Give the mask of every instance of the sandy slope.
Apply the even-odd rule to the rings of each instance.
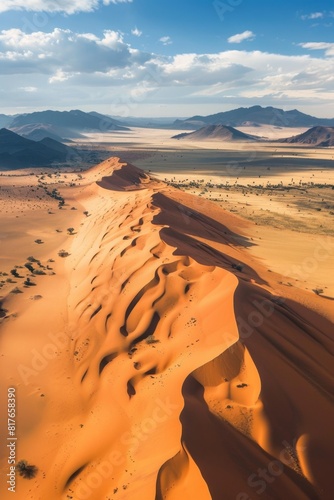
[[[77,234],[60,243],[71,255],[55,262],[57,273],[36,284],[36,292],[44,296],[43,302],[10,296],[3,301],[8,315],[3,320],[1,339],[2,363],[1,367],[2,397],[8,385],[16,387],[19,404],[17,460],[24,459],[39,468],[34,479],[17,478],[16,498],[24,500],[190,499],[243,500],[257,498],[332,499],[333,409],[333,331],[331,303],[310,293],[285,287],[246,250],[253,244],[245,235],[249,224],[207,201],[193,197],[149,177],[140,170],[113,158],[85,173],[83,185],[72,190],[73,201],[89,213],[76,221]],[[7,450],[1,449],[1,475],[7,474]],[[14,498],[1,483],[1,498]],[[67,211],[68,225],[74,215]],[[10,315],[13,310],[19,311],[17,318]]]

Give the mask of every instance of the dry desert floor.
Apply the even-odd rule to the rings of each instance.
[[[1,498],[25,500],[160,500],[328,499],[332,499],[333,423],[333,308],[334,292],[333,263],[334,249],[333,150],[296,147],[273,143],[241,144],[192,143],[169,138],[177,131],[136,129],[126,133],[92,134],[85,143],[77,144],[109,159],[82,171],[65,171],[61,168],[2,172],[0,176],[1,194],[1,277],[0,394],[2,438],[0,452]],[[15,463],[25,459],[32,468],[28,478],[15,473],[15,493],[10,491],[8,458],[14,454]],[[7,415],[8,388],[16,392],[15,437],[9,434]],[[283,137],[286,131],[267,128],[260,132],[273,140],[275,133]]]

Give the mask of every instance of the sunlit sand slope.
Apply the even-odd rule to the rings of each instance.
[[[21,349],[18,362],[28,364],[32,349],[42,353],[50,334],[59,340],[56,354],[33,376],[22,376],[22,370],[3,371],[1,380],[16,387],[20,399],[18,459],[25,459],[39,469],[32,479],[17,478],[16,498],[39,500],[127,499],[142,500],[214,499],[219,500],[264,498],[331,499],[333,434],[333,324],[315,312],[320,297],[314,297],[311,309],[302,305],[307,294],[301,291],[293,298],[284,296],[272,273],[267,273],[246,251],[252,243],[242,236],[243,222],[206,201],[187,195],[156,180],[135,167],[113,158],[85,173],[87,187],[75,195],[87,212],[71,244],[59,292],[59,303],[53,298],[39,308],[26,308],[23,316],[5,321],[2,336],[2,350],[5,360],[15,362],[15,351]],[[17,332],[24,322],[34,334],[24,340],[24,350]],[[63,319],[53,326],[51,310]],[[3,488],[3,499],[13,497]],[[1,471],[6,472],[5,459]]]

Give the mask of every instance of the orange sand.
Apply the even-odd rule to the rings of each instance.
[[[71,201],[81,212],[63,211],[63,224],[75,227],[76,235],[55,237],[45,234],[47,248],[38,258],[54,257],[56,275],[38,277],[33,292],[43,297],[32,301],[30,288],[19,295],[4,294],[1,340],[1,407],[5,407],[7,387],[16,387],[17,409],[17,460],[25,459],[39,469],[32,480],[17,476],[15,498],[26,500],[96,500],[119,499],[148,500],[211,499],[217,500],[282,499],[332,499],[333,419],[333,320],[332,301],[280,283],[280,275],[268,271],[247,249],[254,244],[245,235],[250,225],[208,201],[190,196],[155,179],[114,157],[84,173],[84,180],[70,190]],[[6,485],[8,451],[1,441],[1,499],[13,498]],[[56,254],[61,247],[71,254],[63,259]],[[3,411],[1,425],[5,437],[7,424]]]

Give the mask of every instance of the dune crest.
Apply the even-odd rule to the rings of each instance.
[[[63,333],[68,341],[57,359],[58,378],[67,381],[62,392],[51,383],[41,415],[34,415],[34,427],[22,427],[20,438],[21,453],[44,471],[29,481],[18,478],[19,498],[39,500],[93,499],[175,500],[179,498],[250,499],[261,494],[262,498],[330,499],[331,493],[330,455],[333,444],[331,434],[333,413],[331,368],[334,349],[330,321],[282,295],[282,287],[246,251],[251,242],[241,234],[243,222],[206,201],[187,195],[156,180],[139,169],[116,158],[112,158],[85,172],[86,188],[76,195],[87,214],[72,242],[64,273],[69,289]],[[28,388],[33,395],[48,372],[46,368],[30,381]],[[31,444],[43,435],[48,443],[32,451]],[[10,345],[9,330],[5,334],[5,342]]]

